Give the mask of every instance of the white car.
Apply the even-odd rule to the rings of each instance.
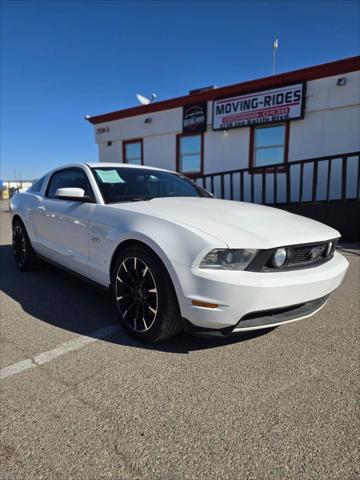
[[[310,316],[323,307],[331,293],[341,284],[348,266],[347,260],[335,250],[340,233],[318,222],[277,209],[259,205],[217,199],[186,177],[164,170],[135,165],[96,163],[68,165],[52,171],[39,180],[25,193],[17,193],[11,200],[14,256],[19,269],[26,271],[33,268],[38,256],[110,289],[118,310],[119,318],[129,333],[148,341],[157,341],[175,334],[184,328],[194,333],[226,336],[233,333],[277,326]]]

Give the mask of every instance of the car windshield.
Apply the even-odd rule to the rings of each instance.
[[[174,173],[158,170],[154,170],[142,168],[112,167],[96,167],[92,169],[104,199],[106,203],[116,203],[130,201],[138,201],[161,197],[212,197],[209,193],[194,182],[180,175]]]

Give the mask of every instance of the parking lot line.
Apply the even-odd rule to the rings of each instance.
[[[51,350],[38,354],[29,359],[23,360],[7,367],[2,368],[0,371],[0,380],[14,375],[21,372],[46,363],[59,357],[69,352],[78,350],[86,345],[103,338],[123,329],[120,324],[113,324],[93,332],[91,332],[85,336],[80,336],[65,342]]]

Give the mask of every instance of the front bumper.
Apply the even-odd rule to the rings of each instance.
[[[188,320],[195,328],[240,331],[267,328],[299,319],[316,313],[323,305],[304,315],[302,311],[295,312],[295,317],[290,318],[285,321],[273,322],[259,320],[257,324],[240,324],[244,317],[251,315],[260,319],[261,312],[306,304],[310,302],[327,296],[341,284],[348,267],[348,262],[341,254],[335,253],[334,257],[329,261],[319,266],[302,270],[277,272],[218,271],[214,270],[201,270],[196,267],[190,268],[179,264],[175,267],[182,290],[182,294],[179,301],[182,317]],[[218,308],[206,308],[192,305],[192,300],[199,300],[207,303],[218,304]]]
[[[248,314],[241,318],[239,322],[232,331],[233,333],[254,330],[262,328],[270,328],[309,317],[319,311],[327,302],[329,295],[325,295],[327,296],[298,305],[252,313]]]

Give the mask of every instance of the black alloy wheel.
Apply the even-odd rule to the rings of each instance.
[[[120,313],[129,328],[136,332],[145,332],[149,330],[155,321],[158,309],[158,293],[153,275],[147,264],[142,260],[136,257],[127,257],[122,261],[117,272],[116,281],[116,299]]]
[[[30,271],[37,267],[38,264],[36,256],[33,250],[25,227],[21,220],[17,219],[14,222],[13,227],[12,244],[15,263],[18,269],[24,271]]]
[[[22,269],[25,263],[26,253],[26,246],[25,235],[23,229],[19,223],[14,227],[13,236],[13,252],[17,266]]]
[[[116,261],[112,276],[112,286],[113,296],[119,315],[120,320],[127,331],[134,336],[149,342],[155,342],[177,334],[183,328],[176,294],[170,277],[165,267],[161,261],[151,250],[144,246],[136,245],[121,252]]]

